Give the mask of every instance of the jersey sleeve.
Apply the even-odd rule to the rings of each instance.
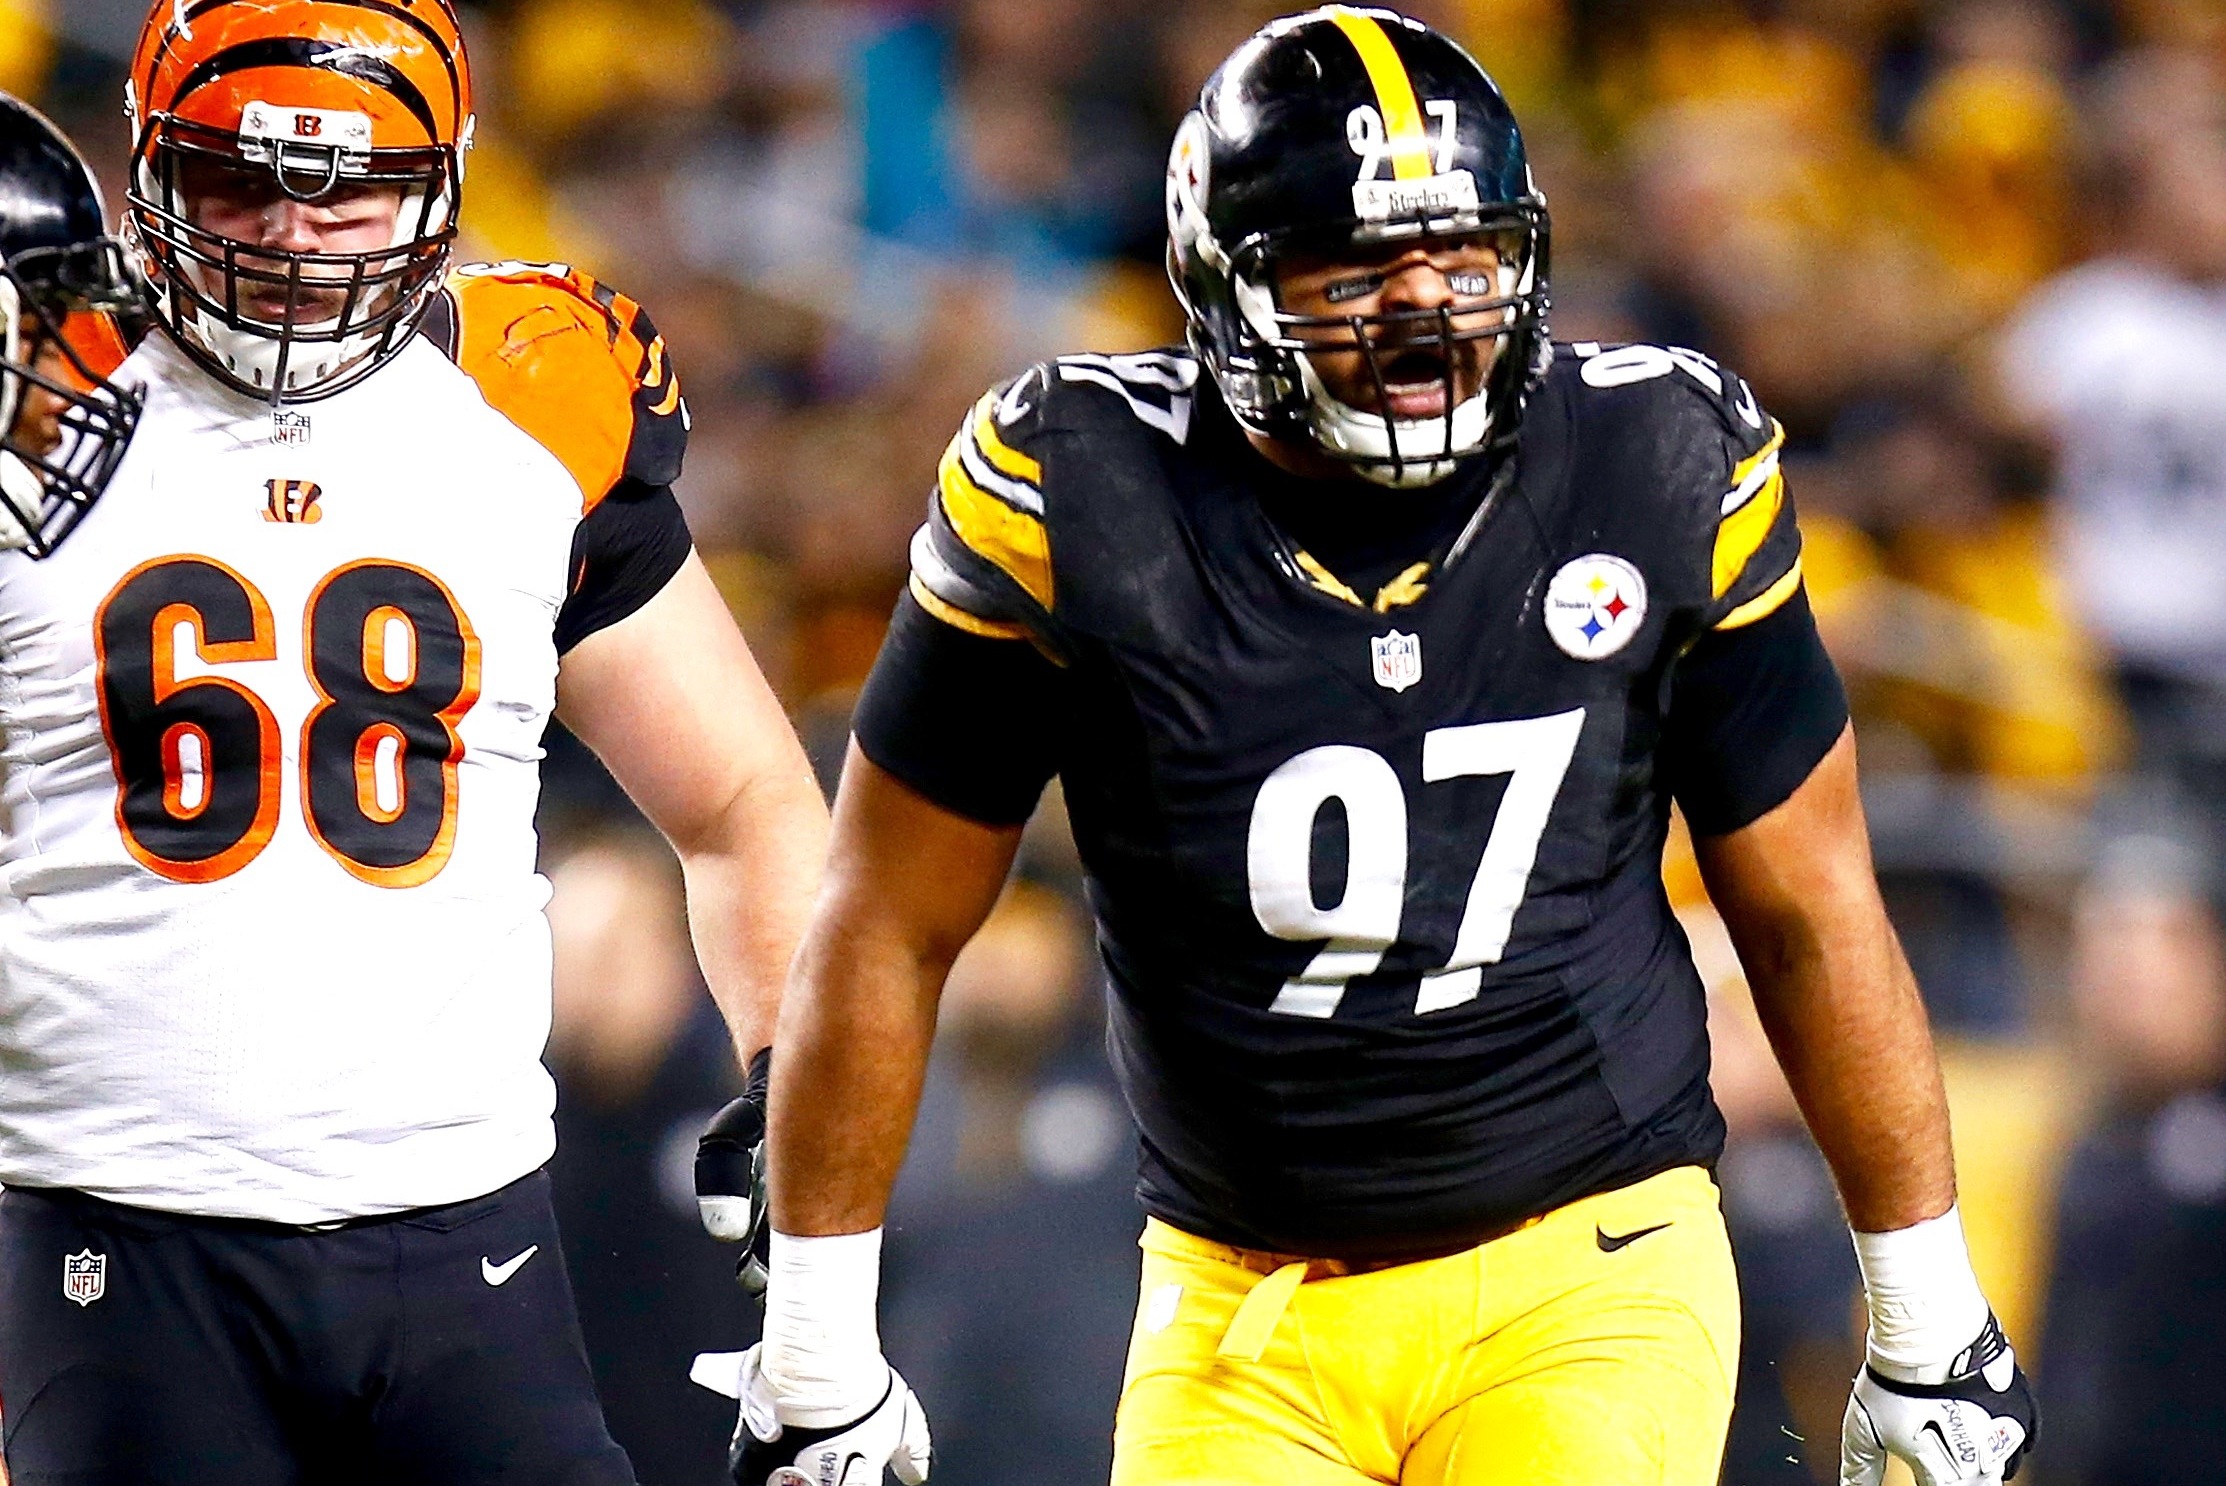
[[[650,489],[670,486],[681,474],[689,426],[687,408],[665,342],[639,304],[568,265],[505,264],[466,266],[452,275],[426,324],[425,330],[478,385],[487,401],[559,459],[581,487],[583,513],[591,512],[624,481]]]
[[[1785,605],[1799,588],[1801,540],[1780,460],[1785,438],[1783,427],[1759,409],[1751,389],[1736,374],[1723,369],[1719,409],[1728,475],[1704,495],[1715,505],[1709,551],[1709,596],[1704,619],[1709,629],[1735,630],[1758,622]]]
[[[1661,755],[1668,784],[1696,835],[1721,835],[1747,825],[1785,801],[1807,778],[1844,731],[1849,717],[1844,687],[1818,633],[1805,593],[1797,582],[1787,598],[1759,619],[1703,633],[1674,667]]]
[[[1045,467],[1040,452],[1045,371],[1041,366],[984,395],[972,408],[940,458],[927,520],[912,540],[910,596],[927,615],[977,637],[1007,640],[1033,639],[1046,645],[1055,595],[1045,505]]]
[[[587,637],[632,615],[666,586],[693,550],[685,518],[669,486],[649,487],[625,479],[575,527],[569,567],[570,588],[558,612],[553,634],[560,655]]]
[[[1069,674],[1031,644],[943,620],[917,600],[918,585],[900,599],[886,639],[860,696],[852,724],[856,742],[866,757],[937,806],[982,824],[1003,828],[1025,823],[1058,765]]]

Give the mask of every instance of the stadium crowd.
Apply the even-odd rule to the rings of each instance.
[[[2207,0],[1409,0],[1404,8],[1462,37],[1514,101],[1554,213],[1554,327],[1560,338],[1690,345],[1739,367],[1785,424],[1811,594],[1855,706],[1883,883],[1942,1036],[1976,1263],[2010,1333],[2028,1340],[2048,1419],[2034,1469],[2045,1486],[2226,1479],[2226,878],[2226,9]],[[465,7],[484,90],[466,214],[469,257],[575,260],[647,303],[685,376],[695,435],[681,494],[697,541],[824,772],[839,760],[851,701],[879,642],[944,438],[979,387],[1053,351],[1142,349],[1180,334],[1161,268],[1165,142],[1211,64],[1280,6],[1253,0],[495,0]],[[1053,809],[1032,835],[1022,882],[960,967],[934,1080],[892,1221],[887,1339],[937,1422],[938,1476],[961,1486],[1101,1479],[1135,1272],[1127,1126],[1102,1064],[1074,862]],[[754,1322],[695,1222],[685,1172],[695,1132],[736,1078],[687,956],[675,874],[583,751],[553,742],[545,814],[559,948],[560,1189],[575,1274],[614,1429],[650,1482],[716,1482],[730,1406],[682,1383],[692,1351],[736,1344]],[[1732,1486],[1825,1479],[1858,1340],[1857,1276],[1825,1175],[1771,1061],[1688,861],[1668,866],[1716,1003],[1718,1090],[1734,1133],[1721,1173],[1749,1307]],[[45,105],[116,183],[122,67],[140,0],[0,0],[0,86]]]

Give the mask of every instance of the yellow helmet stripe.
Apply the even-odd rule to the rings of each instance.
[[[1375,18],[1340,5],[1328,7],[1329,17],[1354,45],[1369,77],[1386,130],[1394,177],[1399,180],[1421,179],[1435,174],[1422,116],[1409,74],[1388,33]]]

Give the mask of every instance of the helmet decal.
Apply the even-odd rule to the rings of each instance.
[[[1373,115],[1397,180],[1416,180],[1433,174],[1432,159],[1411,78],[1392,41],[1379,22],[1367,13],[1341,6],[1326,7],[1324,13],[1351,42],[1364,67],[1380,112]]]

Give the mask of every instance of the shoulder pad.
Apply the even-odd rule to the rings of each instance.
[[[945,620],[978,633],[1029,637],[1056,657],[1064,650],[1052,542],[1054,528],[1075,543],[1062,560],[1071,579],[1077,567],[1105,562],[1094,540],[1104,530],[1089,494],[1119,485],[1107,472],[1128,468],[1131,458],[1156,466],[1169,446],[1188,440],[1200,366],[1187,352],[1155,352],[1130,355],[1075,355],[1040,364],[987,393],[976,403],[942,457],[927,522],[914,541],[912,589],[918,601]]]
[[[624,479],[652,487],[670,485],[680,475],[690,419],[663,340],[639,304],[567,265],[510,263],[463,265],[450,276],[425,330],[476,384],[489,402],[561,460],[581,486],[585,509],[590,510]]]
[[[1622,395],[1644,400],[1633,412],[1646,420],[1648,440],[1663,448],[1663,473],[1675,502],[1689,499],[1704,544],[1707,579],[1706,623],[1715,628],[1735,628],[1760,619],[1790,598],[1800,583],[1800,537],[1780,463],[1785,430],[1761,409],[1751,388],[1740,376],[1700,353],[1682,348],[1635,344],[1608,347],[1581,342],[1573,347],[1576,380],[1596,394],[1631,389]]]
[[[913,541],[911,588],[916,598],[936,616],[972,632],[1014,638],[1033,633],[1050,614],[1054,593],[1044,499],[1044,468],[1040,457],[1020,446],[1037,444],[1043,432],[1047,367],[1040,365],[985,394],[972,408],[940,458],[928,518]]]
[[[1186,351],[1156,351],[1117,355],[1085,354],[1067,355],[1034,369],[1014,387],[1038,378],[1041,388],[1039,417],[1045,426],[1103,429],[1109,419],[1118,427],[1151,429],[1178,444],[1187,443],[1200,369],[1197,359]]]

